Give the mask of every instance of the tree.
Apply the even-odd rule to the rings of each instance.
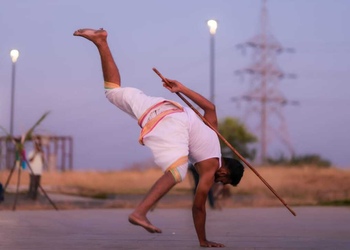
[[[219,122],[219,131],[222,136],[244,157],[248,159],[253,160],[256,154],[256,150],[249,148],[249,144],[257,142],[256,136],[250,133],[242,122],[241,122],[236,118],[227,117],[220,121]],[[226,144],[220,141],[221,148],[222,150],[223,156],[231,157],[235,157],[232,151],[228,148]]]

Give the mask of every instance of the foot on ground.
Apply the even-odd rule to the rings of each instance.
[[[158,228],[152,225],[149,220],[145,217],[141,217],[134,214],[131,214],[129,217],[129,221],[131,224],[140,226],[147,230],[148,232],[153,233],[162,233],[162,231]]]

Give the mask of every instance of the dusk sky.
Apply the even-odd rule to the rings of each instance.
[[[135,121],[109,103],[105,97],[99,56],[93,44],[81,38],[72,35],[75,30],[81,28],[105,28],[109,33],[109,43],[121,73],[122,85],[136,87],[153,96],[161,96],[181,102],[176,95],[164,89],[158,76],[151,70],[154,66],[166,77],[176,79],[205,96],[209,98],[209,30],[205,21],[212,18],[218,20],[218,29],[216,35],[216,66],[215,97],[219,120],[229,116],[242,119],[244,115],[244,105],[238,105],[230,100],[245,93],[249,88],[249,81],[240,79],[234,72],[248,66],[251,61],[251,53],[242,54],[237,45],[250,39],[259,32],[261,4],[260,0],[180,0],[175,1],[157,0],[108,0],[104,1],[62,0],[58,1],[36,0],[2,1],[0,12],[1,39],[0,44],[0,125],[8,129],[10,120],[11,66],[10,49],[18,49],[20,53],[16,66],[15,134],[21,134],[27,129],[46,111],[52,111],[36,132],[45,134],[73,136],[74,142],[74,169],[121,169],[153,158],[149,149],[138,144],[139,127]],[[350,167],[349,143],[350,107],[350,33],[347,26],[350,22],[350,0],[268,0],[269,30],[283,46],[295,49],[295,53],[280,54],[276,61],[283,71],[296,74],[297,79],[283,79],[278,87],[287,99],[299,101],[300,105],[284,107],[283,114],[287,123],[291,144],[298,155],[316,153],[329,160],[337,167],[346,168]],[[270,149],[270,155],[278,155],[282,149]]]

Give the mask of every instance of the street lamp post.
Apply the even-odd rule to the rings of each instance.
[[[212,20],[208,20],[207,24],[209,28],[210,34],[210,98],[209,98],[211,102],[215,104],[215,87],[214,89],[215,83],[215,38],[216,30],[218,25],[216,20],[210,19]]]
[[[15,90],[15,83],[16,67],[16,63],[19,56],[19,51],[15,49],[14,49],[12,50],[11,50],[10,54],[12,61],[12,76],[11,95],[11,102],[10,121],[10,135],[13,136],[14,118],[14,108]]]

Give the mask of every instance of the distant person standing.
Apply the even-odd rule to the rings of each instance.
[[[41,176],[44,164],[45,164],[45,160],[44,155],[42,149],[41,139],[39,138],[35,140],[34,145],[34,149],[30,152],[28,156],[29,162],[30,167],[32,171],[28,170],[30,171],[30,180],[28,196],[32,199],[36,201],[38,193],[38,188],[40,184]]]

